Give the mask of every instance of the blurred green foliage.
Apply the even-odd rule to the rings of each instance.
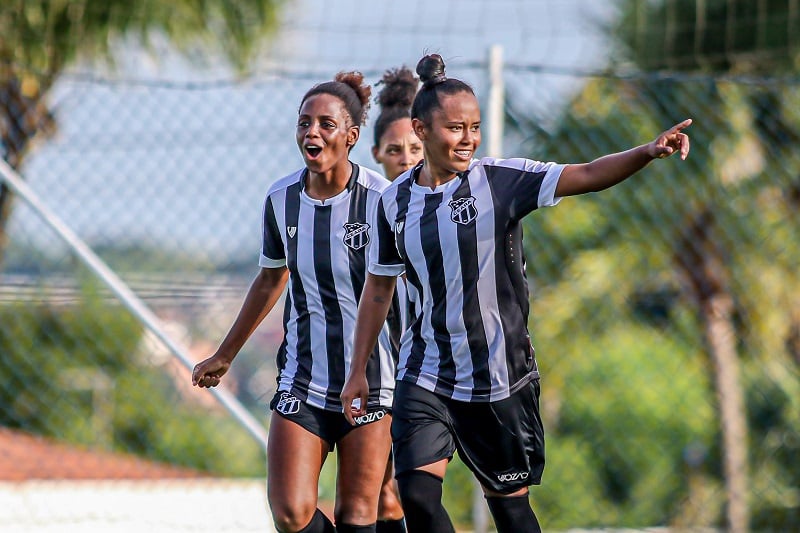
[[[150,363],[139,348],[143,332],[141,326],[122,306],[102,300],[92,286],[86,286],[80,304],[73,306],[37,305],[8,305],[0,309],[0,425],[51,438],[85,448],[131,453],[156,461],[189,467],[220,476],[261,477],[264,469],[263,450],[224,412],[180,399],[173,374]]]

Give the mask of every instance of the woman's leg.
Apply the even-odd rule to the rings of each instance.
[[[455,531],[451,521],[442,503],[442,485],[448,462],[447,458],[416,469],[403,472],[398,475],[398,483],[403,508],[409,533],[451,533]]]
[[[448,464],[456,450],[449,422],[448,408],[443,399],[417,385],[400,381],[396,385],[393,406],[392,431],[396,476],[408,533],[451,533],[454,529],[442,502],[442,485]]]
[[[319,478],[321,469],[329,450],[328,442],[298,425],[276,414],[271,419],[269,434],[267,457],[268,468],[267,477],[268,499],[276,529],[282,533],[294,533],[302,531],[306,533],[328,533],[334,531],[333,526],[317,509],[317,499]]]
[[[391,447],[390,425],[391,417],[387,415],[381,419],[355,428],[337,442],[338,455],[337,494],[335,512],[337,527],[342,525],[359,526],[375,525],[377,519],[378,502]]]
[[[376,530],[377,533],[404,533],[406,530],[396,482],[394,478],[394,468],[391,456],[387,462],[378,505],[378,520]]]
[[[484,494],[495,523],[498,533],[512,533],[523,531],[534,533],[541,533],[540,525],[528,499],[528,491],[527,487],[510,494],[500,494],[483,487]]]

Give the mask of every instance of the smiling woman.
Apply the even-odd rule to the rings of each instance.
[[[261,268],[247,295],[238,316],[216,353],[195,367],[192,383],[203,388],[217,386],[246,340],[273,307],[288,282],[284,322],[285,336],[278,353],[278,388],[270,406],[274,413],[269,427],[267,497],[279,532],[333,533],[334,525],[317,507],[320,472],[327,455],[336,447],[338,460],[335,518],[337,533],[376,531],[378,501],[390,453],[390,414],[399,331],[398,313],[381,325],[380,340],[371,348],[372,362],[367,368],[369,393],[362,404],[365,412],[353,427],[342,417],[341,391],[350,363],[356,311],[366,276],[367,255],[373,240],[369,220],[389,180],[349,160],[350,152],[359,139],[371,92],[359,72],[338,73],[335,79],[312,87],[301,100],[296,126],[296,141],[306,167],[276,181],[269,189],[263,211],[263,242],[259,264]],[[398,505],[394,515],[393,531],[402,531],[402,512]]]
[[[412,127],[423,145],[424,161],[400,176],[381,194],[374,221],[376,242],[369,255],[369,274],[359,306],[351,370],[341,395],[345,413],[352,424],[366,412],[361,408],[369,391],[365,370],[398,275],[405,273],[409,288],[409,314],[415,316],[402,340],[393,408],[392,437],[398,484],[409,532],[448,533],[454,529],[441,502],[443,476],[456,451],[479,480],[499,533],[541,531],[528,499],[528,486],[540,483],[544,467],[544,433],[539,412],[539,372],[527,325],[529,305],[522,248],[522,218],[540,207],[556,206],[562,197],[603,190],[626,179],[655,159],[678,153],[685,159],[689,151],[689,138],[681,131],[692,123],[690,119],[677,124],[650,142],[620,153],[607,155],[585,164],[560,164],[523,159],[473,158],[481,142],[481,114],[473,89],[462,81],[446,77],[442,57],[429,54],[416,65],[422,86],[411,108]]]

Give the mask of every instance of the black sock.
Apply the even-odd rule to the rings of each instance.
[[[498,533],[518,533],[522,532],[541,533],[541,528],[528,500],[528,495],[523,496],[503,497],[486,497],[487,502],[491,513],[494,519]]]
[[[376,529],[376,524],[364,525],[363,526],[347,524],[342,523],[342,524],[337,523],[336,528],[337,533],[375,533]]]
[[[395,520],[379,520],[376,524],[376,533],[406,533],[405,520],[403,518]]]
[[[405,516],[406,524],[409,533],[455,533],[454,528],[441,502],[442,496],[442,479],[430,473],[418,470],[412,470],[398,475],[397,479],[401,502]]]
[[[297,533],[336,533],[336,529],[327,517],[317,508],[309,524]]]

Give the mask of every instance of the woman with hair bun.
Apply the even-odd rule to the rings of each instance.
[[[684,160],[689,152],[689,138],[682,130],[692,123],[687,118],[645,144],[581,164],[557,164],[524,159],[473,158],[481,142],[481,112],[471,86],[446,76],[444,62],[439,55],[426,55],[415,69],[422,83],[411,108],[412,126],[423,145],[424,161],[394,181],[380,196],[374,222],[376,241],[370,252],[368,275],[358,312],[351,369],[342,393],[344,412],[351,422],[363,413],[361,406],[369,391],[365,368],[390,303],[397,276],[405,272],[409,290],[417,294],[414,318],[401,342],[393,410],[392,435],[397,480],[409,533],[455,531],[441,502],[442,484],[448,463],[456,451],[481,484],[499,533],[542,531],[528,499],[528,485],[539,484],[544,466],[544,434],[539,413],[539,372],[527,327],[529,304],[522,252],[522,218],[540,207],[556,206],[563,197],[600,191],[620,183],[656,159],[679,153]]]
[[[216,387],[247,339],[273,307],[288,284],[284,314],[284,338],[277,355],[278,372],[277,391],[269,406],[274,411],[269,428],[267,477],[268,499],[276,529],[282,533],[375,532],[379,495],[391,447],[390,426],[395,367],[400,328],[399,320],[382,321],[371,350],[373,356],[366,368],[368,390],[353,426],[343,418],[340,394],[351,363],[352,341],[358,303],[365,282],[367,259],[375,235],[369,220],[388,181],[377,173],[350,161],[349,154],[359,138],[361,125],[365,122],[371,91],[358,72],[339,73],[335,79],[312,87],[301,100],[296,127],[296,141],[306,166],[274,182],[268,190],[263,207],[260,270],[250,288],[235,321],[214,355],[195,366],[192,379],[197,387]],[[334,515],[336,526],[317,508],[319,476],[326,457],[336,447],[338,466]]]
[[[386,178],[391,181],[418,163],[422,158],[422,144],[414,132],[411,124],[410,109],[417,91],[418,81],[411,70],[404,66],[398,69],[387,70],[378,84],[383,86],[376,100],[382,109],[374,125],[374,143],[372,149],[373,158],[382,165]]]
[[[386,71],[377,85],[383,86],[375,100],[379,105],[381,110],[374,124],[374,141],[372,152],[375,161],[382,166],[385,177],[391,181],[417,164],[422,158],[422,144],[414,132],[411,124],[410,109],[417,91],[419,81],[411,70],[404,66]],[[402,509],[397,491],[392,460],[387,467],[379,501],[377,533],[405,533]],[[398,301],[397,307],[400,311],[403,326],[407,323],[407,292],[405,283],[401,280],[396,286]]]

